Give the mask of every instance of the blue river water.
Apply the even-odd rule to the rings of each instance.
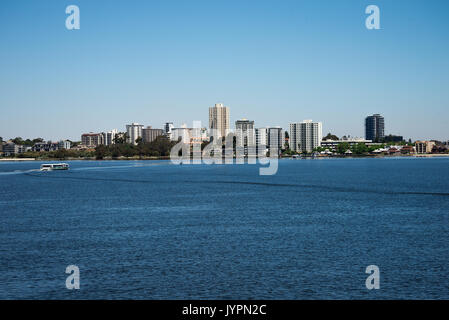
[[[449,158],[386,158],[378,159],[280,160],[277,175],[259,176],[259,165],[173,165],[167,161],[69,161],[71,169],[67,171],[38,172],[41,162],[0,162],[0,299],[388,299],[449,299]],[[80,290],[68,290],[65,285],[67,265],[77,265],[80,270]],[[365,268],[374,264],[380,269],[380,289],[367,290]]]

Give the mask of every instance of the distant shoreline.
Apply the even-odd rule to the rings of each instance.
[[[146,157],[142,158],[134,157],[128,158],[124,157],[118,158],[111,158],[97,159],[94,157],[90,158],[68,158],[64,159],[44,158],[0,158],[0,162],[15,162],[38,161],[139,161],[170,160],[170,157]],[[336,158],[341,159],[347,158],[348,159],[380,158],[420,158],[449,157],[449,154],[420,154],[416,155],[349,155],[327,156],[321,157],[319,156],[314,158],[310,157],[300,158],[294,160],[315,159],[332,159]],[[292,156],[283,156],[278,159],[292,159]]]

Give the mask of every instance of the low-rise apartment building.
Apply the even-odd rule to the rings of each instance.
[[[435,146],[435,142],[431,141],[416,141],[415,144],[416,153],[419,154],[431,153],[434,146]]]

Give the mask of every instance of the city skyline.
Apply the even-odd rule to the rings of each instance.
[[[384,132],[418,140],[447,140],[449,134],[443,114],[449,103],[449,73],[446,12],[449,6],[444,0],[408,5],[404,2],[375,1],[381,11],[381,30],[367,30],[364,23],[367,1],[328,2],[324,5],[310,1],[259,1],[257,5],[232,1],[224,3],[196,2],[171,6],[163,2],[139,2],[139,6],[129,6],[123,0],[112,3],[76,0],[81,12],[81,29],[69,31],[65,27],[65,3],[39,2],[3,2],[0,19],[0,34],[8,50],[0,50],[1,84],[0,106],[4,120],[0,129],[0,136],[6,139],[16,137],[41,137],[47,140],[71,139],[78,140],[80,132],[108,131],[136,121],[160,129],[167,120],[179,124],[200,120],[204,124],[208,123],[206,110],[216,100],[232,108],[230,123],[243,118],[253,119],[259,128],[277,125],[287,129],[290,122],[312,119],[323,122],[323,133],[331,132],[337,135],[364,136],[363,120],[368,115],[380,112],[388,121]]]
[[[5,141],[19,137],[27,139],[40,138],[44,141],[54,141],[58,142],[63,140],[67,140],[75,142],[79,141],[82,142],[85,135],[110,135],[110,138],[103,138],[112,141],[117,133],[127,133],[127,143],[137,144],[133,138],[143,137],[143,130],[156,131],[161,133],[168,133],[173,128],[177,129],[184,128],[188,128],[187,123],[181,123],[176,127],[172,121],[168,121],[159,127],[151,125],[134,122],[130,124],[122,124],[124,131],[116,128],[103,130],[91,130],[87,132],[78,133],[78,138],[71,139],[70,137],[65,137],[54,139],[48,139],[39,135],[32,137],[20,136],[0,136]],[[409,140],[417,141],[422,140],[449,141],[448,139],[437,139],[433,138],[425,139],[412,139],[401,135],[397,136],[385,130],[384,119],[383,115],[376,114],[364,116],[363,125],[364,125],[363,134],[359,136],[351,134],[336,135],[340,138],[345,137],[361,138],[364,137],[368,140],[376,141],[373,137],[368,137],[367,124],[368,119],[379,116],[382,120],[382,134],[381,138],[388,136],[394,136],[403,138],[405,140]],[[261,129],[279,128],[290,135],[293,125],[312,123],[313,120],[304,119],[300,121],[289,121],[286,127],[275,125],[265,125],[267,126],[256,125],[256,120],[251,120],[254,130]],[[202,121],[194,120],[192,122],[196,127],[201,123],[201,128],[205,128],[209,134],[211,129],[211,125],[215,126],[211,120],[211,110],[218,107],[226,109],[226,117],[230,116],[230,108],[220,103],[215,103],[214,107],[209,107],[209,125],[207,126]],[[239,118],[234,121],[235,126],[230,126],[233,124],[227,120],[223,122],[228,123],[228,127],[224,126],[222,129],[229,133],[237,133],[238,126],[237,123],[250,121],[246,118]],[[335,134],[333,130],[323,131],[323,121],[313,122],[319,125],[319,134],[313,132],[313,135],[320,138],[324,138],[325,132],[328,134]],[[313,145],[317,145],[316,141]],[[151,133],[152,137],[155,134]],[[81,134],[81,140],[79,138]]]

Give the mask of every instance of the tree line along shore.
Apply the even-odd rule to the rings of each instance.
[[[171,150],[179,141],[171,141],[167,136],[159,136],[151,142],[144,142],[140,139],[136,144],[127,143],[123,140],[110,145],[100,145],[94,148],[80,149],[76,148],[66,149],[61,149],[54,151],[43,151],[39,152],[31,151],[24,152],[13,156],[5,157],[1,157],[2,160],[96,160],[169,160]],[[411,150],[413,143],[404,141],[399,143],[410,148],[403,148],[402,151],[375,153],[375,151],[387,147],[386,142],[368,146],[363,143],[351,145],[345,142],[341,143],[331,152],[327,149],[323,147],[317,147],[311,152],[296,152],[288,148],[288,145],[281,151],[279,156],[284,158],[300,156],[305,158],[312,157],[374,157],[397,156],[419,156],[410,152],[402,152],[406,150]],[[201,145],[201,150],[205,149],[209,142],[203,142]],[[35,140],[23,140],[23,143],[27,143],[32,144]],[[233,148],[235,153],[236,148],[236,140],[234,135]],[[225,149],[225,140],[223,137],[222,145]]]

